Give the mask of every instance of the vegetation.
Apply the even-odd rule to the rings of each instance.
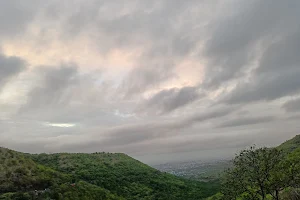
[[[154,169],[124,154],[99,153],[89,154],[65,154],[53,154],[49,155],[43,154],[30,156],[32,159],[38,163],[67,174],[71,174],[75,181],[82,180],[97,186],[102,187],[114,193],[127,199],[175,199],[200,199],[209,196],[218,190],[218,182],[206,183],[178,178],[170,174],[164,173]]]
[[[213,200],[224,199],[224,200],[241,199],[254,200],[277,199],[275,200],[284,199],[300,199],[299,189],[300,185],[300,151],[299,136],[297,136],[291,140],[284,143],[276,148],[258,148],[253,147],[242,151],[233,159],[233,167],[225,171],[222,181],[221,192],[207,199]]]
[[[83,181],[78,181],[75,185],[76,187],[72,186],[73,177],[70,175],[56,171],[55,170],[36,163],[32,160],[27,155],[4,148],[0,148],[0,199],[51,199],[68,199],[72,200],[79,199],[109,199],[113,200],[124,199],[112,194],[108,190],[95,186]]]
[[[277,147],[278,149],[283,151],[285,153],[290,153],[296,150],[297,149],[299,149],[300,145],[300,135],[298,135],[293,138],[281,144],[281,145]]]
[[[6,149],[0,147],[0,170],[0,199],[68,199],[72,200],[81,199],[109,199],[113,200],[118,199],[158,199],[168,199],[172,200],[181,199],[202,199],[216,193],[219,189],[219,182],[205,183],[179,178],[170,174],[164,173],[154,169],[124,154],[101,153],[87,154],[69,154],[65,153],[55,154],[38,154],[34,155],[21,153]]]
[[[63,153],[55,154],[25,154],[0,147],[0,199],[15,200],[37,199],[82,200],[151,200],[194,200],[207,198],[209,200],[263,200],[272,199],[295,200],[300,199],[300,137],[297,136],[276,148],[258,148],[252,147],[242,151],[234,158],[232,167],[225,171],[221,181],[221,187],[219,181],[207,182],[202,182],[180,178],[167,173],[156,170],[124,154],[101,153],[85,154],[80,153],[76,154]]]

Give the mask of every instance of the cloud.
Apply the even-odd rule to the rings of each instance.
[[[226,121],[222,122],[221,124],[216,127],[220,128],[225,128],[232,127],[245,126],[257,124],[269,122],[273,121],[276,119],[272,116],[264,116],[260,117],[245,117],[233,119]]]
[[[214,120],[230,114],[235,109],[229,108],[221,108],[208,112],[199,113],[195,115],[171,121],[160,121],[146,122],[135,124],[128,124],[115,126],[107,128],[98,125],[82,129],[75,126],[63,129],[60,128],[64,125],[61,123],[38,123],[34,120],[21,122],[15,124],[15,126],[23,129],[22,130],[31,134],[27,135],[26,140],[20,140],[13,142],[14,146],[18,144],[18,149],[22,146],[34,152],[39,151],[69,151],[74,152],[83,151],[88,152],[95,151],[100,146],[105,149],[113,151],[123,151],[127,152],[137,151],[139,146],[146,142],[148,146],[155,145],[155,140],[167,140],[177,136],[183,136],[185,129],[189,129],[194,124],[199,124],[210,120]],[[9,129],[10,137],[18,137],[18,132],[15,132],[16,129]],[[1,141],[7,141],[6,134],[0,134]],[[44,131],[42,136],[39,131]],[[0,128],[4,128],[8,126],[0,126]],[[7,142],[7,144],[12,144],[12,142]],[[45,129],[46,124],[49,128]]]
[[[254,51],[255,56],[248,60],[244,60],[238,69],[233,69],[238,73],[244,66],[248,65],[248,71],[251,66],[253,67],[249,72],[249,77],[238,81],[235,88],[232,91],[225,95],[224,102],[231,104],[243,104],[258,101],[270,101],[278,99],[282,97],[296,95],[300,90],[300,83],[298,77],[300,74],[300,61],[299,57],[300,35],[299,23],[297,20],[299,13],[289,5],[299,6],[299,2],[295,1],[290,1],[288,5],[280,1],[266,1],[262,2],[258,1],[251,8],[255,9],[250,11],[251,17],[247,18],[247,12],[243,18],[237,18],[237,20],[242,20],[241,27],[251,24],[251,26],[260,25],[257,27],[252,27],[249,33],[249,37],[242,46],[247,47],[244,51],[249,52]],[[257,15],[256,11],[260,12],[270,10],[267,17],[262,20],[254,20],[258,17],[263,15]],[[244,37],[248,35],[233,31],[232,39],[240,40],[233,34],[238,34]],[[240,46],[236,49],[238,53],[242,50]],[[222,40],[227,41],[226,33]],[[231,55],[223,51],[225,56]],[[229,70],[229,75],[235,74]],[[222,67],[226,72],[228,68]]]
[[[211,36],[208,40],[204,49],[205,54],[207,55],[210,61],[207,71],[206,81],[206,85],[212,87],[218,87],[224,82],[229,81],[246,73],[247,69],[253,65],[254,61],[253,59],[259,59],[258,53],[268,46],[278,38],[289,38],[294,34],[298,27],[299,23],[299,13],[296,8],[300,6],[298,0],[292,0],[287,3],[279,0],[272,1],[270,0],[262,1],[256,0],[254,1],[243,1],[238,3],[228,4],[227,9],[231,11],[229,16],[221,16],[213,23]],[[285,48],[294,48],[284,44],[284,48],[280,51],[286,54],[291,50]],[[295,38],[288,42],[295,47],[299,41]],[[280,59],[284,62],[288,62],[286,59]],[[297,54],[295,50],[291,55]],[[274,57],[274,59],[279,59],[279,57]],[[260,59],[265,60],[264,56]],[[297,43],[293,45],[292,41]],[[268,58],[272,59],[270,55]]]
[[[57,125],[62,124],[73,124],[78,125],[78,129],[82,126],[86,128],[101,124],[104,126],[112,126],[124,123],[129,119],[126,118],[134,118],[136,115],[128,110],[122,109],[123,105],[128,107],[129,103],[124,102],[120,102],[112,83],[103,79],[103,73],[98,71],[86,72],[79,69],[76,65],[70,64],[65,64],[58,66],[41,66],[31,71],[32,86],[28,90],[28,94],[24,97],[25,101],[20,107],[18,111],[14,116],[15,121],[26,119],[37,121],[40,123],[45,123]]]
[[[252,82],[242,83],[239,85],[223,99],[225,103],[234,104],[240,104],[258,101],[269,101],[277,99],[286,96],[294,95],[300,91],[300,86],[299,88],[300,81],[298,78],[300,74],[300,70],[293,71],[286,71],[285,73],[281,74],[270,75],[269,77],[263,76],[258,75]]]
[[[176,88],[168,89],[160,91],[144,102],[141,109],[140,110],[153,113],[156,114],[165,114],[191,103],[195,101],[201,97],[200,93],[196,87],[184,87],[182,88]]]
[[[256,73],[260,74],[261,73],[270,73],[270,74],[279,72],[283,73],[290,70],[299,70],[300,62],[299,53],[300,47],[300,28],[294,31],[291,31],[291,33],[273,42],[264,52],[260,61],[260,67],[258,68]]]
[[[274,100],[286,96],[293,95],[300,91],[300,82],[299,78],[300,72],[300,61],[299,57],[300,45],[300,29],[299,31],[280,40],[275,42],[266,49],[260,61],[259,66],[255,71],[252,79],[247,82],[241,83],[228,95],[227,103],[242,103],[263,100]]]
[[[77,126],[74,124],[70,124],[56,123],[47,123],[44,125],[49,126],[56,127],[67,128]]]
[[[197,122],[203,122],[210,119],[214,119],[223,117],[228,115],[235,111],[238,108],[234,107],[223,107],[216,109],[217,108],[213,108],[212,110],[199,114],[196,114],[191,117],[188,118],[181,123],[183,125],[188,126]]]
[[[127,98],[135,97],[154,87],[158,87],[165,83],[171,79],[176,79],[179,75],[174,73],[174,69],[179,65],[182,60],[189,56],[197,50],[199,44],[200,36],[197,26],[204,23],[202,19],[204,14],[203,10],[212,5],[209,1],[202,1],[200,5],[198,1],[172,1],[168,0],[160,1],[153,1],[149,2],[145,0],[130,2],[119,0],[115,2],[93,1],[86,2],[80,1],[72,2],[71,5],[65,6],[62,4],[48,6],[48,12],[52,17],[46,18],[46,22],[58,31],[57,37],[63,45],[68,41],[75,42],[72,40],[89,41],[98,53],[106,59],[106,56],[115,51],[128,53],[129,52],[133,54],[136,59],[131,63],[130,70],[122,68],[124,66],[117,66],[124,70],[125,77],[121,81],[122,85],[119,90]],[[185,23],[185,17],[189,17],[189,22]],[[46,30],[44,34],[48,35]]]
[[[152,1],[150,2],[145,0],[134,2],[129,2],[122,0],[113,2],[93,1],[87,3],[80,2],[71,6],[75,8],[71,10],[71,14],[67,16],[63,26],[68,28],[65,33],[72,36],[80,33],[88,29],[95,30],[104,34],[100,35],[105,37],[109,36],[107,41],[101,41],[102,45],[109,44],[110,47],[117,45],[122,47],[126,46],[139,45],[140,43],[149,41],[156,40],[156,43],[152,43],[152,47],[163,46],[160,44],[170,44],[169,47],[173,44],[179,43],[179,45],[174,45],[174,47],[181,47],[179,48],[172,48],[173,52],[180,50],[179,52],[188,52],[190,48],[185,47],[193,46],[193,42],[189,42],[189,37],[183,37],[184,30],[176,28],[176,26],[171,21],[180,19],[180,17],[189,11],[195,6],[196,0],[186,2],[165,0],[163,1]],[[187,27],[191,24],[177,24],[177,26],[187,26],[186,28],[190,29],[193,27]],[[163,52],[163,50],[152,48],[152,54],[156,51]],[[170,39],[174,43],[169,43]],[[99,12],[101,12],[101,16],[99,16]],[[166,38],[168,36],[171,38]]]
[[[30,2],[25,2],[16,0],[12,0],[10,1],[4,1],[0,3],[0,11],[1,15],[0,24],[1,28],[0,32],[0,36],[11,37],[11,36],[20,35],[20,34],[25,32],[25,31],[28,27],[29,23],[33,20],[37,12],[37,9],[39,5],[39,1],[34,0],[30,0]],[[0,40],[1,42],[1,37]]]
[[[57,106],[64,106],[70,102],[70,94],[68,93],[76,81],[78,81],[77,77],[77,71],[76,67],[72,66],[62,66],[58,68],[48,67],[40,68],[38,73],[42,76],[42,83],[36,85],[34,89],[30,91],[29,97],[24,109],[36,109],[47,108],[47,107],[51,108]]]
[[[8,57],[0,54],[0,89],[4,86],[7,81],[8,81],[14,76],[18,74],[22,71],[26,69],[26,65],[27,65],[25,61],[19,58],[14,56]]]
[[[288,112],[296,112],[300,111],[300,98],[297,98],[292,100],[285,102],[287,103],[284,103],[282,107]]]
[[[112,151],[121,151],[135,155],[154,157],[158,154],[174,155],[204,155],[203,151],[213,153],[224,153],[254,143],[265,145],[274,145],[300,131],[297,122],[297,110],[300,87],[300,50],[299,1],[264,0],[242,1],[228,0],[193,0],[187,1],[175,0],[105,1],[91,0],[61,1],[55,0],[42,4],[35,0],[28,2],[12,0],[0,3],[1,18],[0,43],[0,89],[0,137],[1,145],[36,152],[69,151],[73,152]]]
[[[142,124],[138,125],[120,126],[122,127],[113,128],[107,135],[107,139],[106,143],[118,145],[128,145],[158,138],[166,138],[181,134],[181,131],[194,125],[203,122],[216,119],[221,118],[231,113],[236,109],[232,108],[219,108],[211,111],[199,113],[183,118],[177,120],[147,123]]]
[[[128,76],[125,79],[122,84],[120,88],[120,90],[124,92],[125,96],[126,97],[130,97],[134,95],[143,93],[146,90],[150,88],[157,87],[162,82],[164,82],[171,78],[174,75],[167,66],[153,66],[153,68],[151,68],[146,66],[144,67],[136,68],[129,72]]]

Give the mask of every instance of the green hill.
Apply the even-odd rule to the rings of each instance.
[[[133,200],[191,200],[203,199],[217,193],[220,189],[219,181],[205,183],[197,181],[180,178],[164,172],[161,172],[142,163],[124,154],[118,153],[98,153],[88,154],[78,153],[72,154],[68,153],[50,154],[30,154],[18,152],[4,148],[0,148],[0,200],[8,199],[58,199],[75,200],[79,199],[88,200],[120,200],[124,199]],[[298,165],[300,153],[300,134],[292,139],[285,142],[276,148],[286,152],[287,160]]]
[[[75,188],[71,185],[72,181],[72,176],[55,170],[36,163],[26,154],[21,153],[4,148],[0,148],[0,199],[71,199],[69,200],[78,199],[104,199],[119,200],[124,199],[112,194],[107,190],[83,181],[78,181]]]
[[[0,147],[0,199],[68,199],[72,200],[81,199],[133,199],[140,200],[163,199],[177,200],[175,199],[193,200],[202,199],[216,193],[219,189],[219,182],[205,183],[182,179],[167,173],[163,173],[148,166],[124,154],[101,153],[85,154],[70,154],[66,153],[54,154],[25,154]]]
[[[61,174],[51,169],[37,164],[31,160],[25,157],[21,154],[17,152],[4,148],[0,148],[0,193],[2,194],[8,192],[26,191],[35,190],[40,190],[49,187],[51,184],[51,179],[54,182],[59,182],[59,180],[63,180],[68,178]]]
[[[289,200],[300,199],[300,135],[296,135],[295,137],[287,141],[276,147],[270,148],[265,148],[268,150],[277,150],[282,157],[278,163],[267,162],[272,160],[270,159],[264,159],[267,157],[260,156],[263,165],[258,165],[256,161],[251,160],[251,165],[256,166],[255,173],[259,173],[259,170],[269,173],[266,169],[267,166],[276,166],[273,164],[276,164],[278,168],[272,172],[271,176],[270,174],[271,179],[266,179],[269,181],[274,181],[271,183],[267,182],[268,188],[270,185],[274,188],[275,185],[278,185],[277,192],[278,190],[279,199]],[[206,199],[208,200],[220,200],[229,199],[226,197],[220,192]],[[231,187],[226,183],[233,183],[232,179],[228,179],[231,180],[224,183],[224,180],[222,181],[221,188],[229,190],[235,191],[238,189],[235,187]],[[253,186],[253,178],[251,178],[251,184],[246,187],[247,191],[245,192],[244,197],[240,197],[236,199],[252,199],[245,194],[252,190],[248,190]],[[248,156],[247,159],[239,160],[239,162],[248,160],[250,155],[254,155],[252,151]],[[269,194],[266,199],[276,199]],[[238,179],[238,184],[241,184],[242,179]],[[242,170],[243,173],[251,171],[249,170]],[[228,177],[228,171],[225,171],[223,175],[227,174]],[[272,163],[272,165],[269,164]]]
[[[294,151],[298,148],[300,148],[300,135],[296,135],[295,137],[285,142],[278,146],[278,149],[283,150],[285,152],[290,153]]]
[[[179,178],[170,174],[163,173],[140,162],[124,154],[101,153],[85,154],[72,154],[62,153],[46,155],[48,154],[31,155],[32,159],[38,163],[67,174],[71,174],[77,180],[83,180],[95,185],[105,188],[114,193],[127,199],[135,199],[139,200],[144,199],[168,199],[172,200],[181,199],[192,199],[194,200],[203,198],[208,196],[218,189],[218,183],[203,183]]]

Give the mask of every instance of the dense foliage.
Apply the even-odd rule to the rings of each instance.
[[[216,200],[221,199],[225,200],[240,199],[254,200],[275,199],[277,200],[282,199],[286,200],[287,199],[293,200],[300,199],[299,186],[300,188],[300,149],[299,136],[297,136],[291,140],[284,143],[276,148],[260,148],[256,149],[255,147],[241,151],[233,160],[233,167],[225,171],[223,178],[221,189],[221,192],[207,199]]]
[[[293,138],[283,143],[279,146],[277,147],[278,149],[283,151],[285,153],[291,153],[296,150],[299,149],[300,145],[300,135],[298,135]]]
[[[0,199],[67,199],[71,200],[84,199],[100,199],[116,200],[119,199],[158,199],[167,199],[174,200],[178,199],[191,200],[201,199],[210,196],[219,190],[219,182],[205,183],[183,179],[177,177],[154,169],[124,154],[101,153],[87,154],[69,154],[65,153],[57,154],[36,154],[38,155],[25,154],[2,148],[0,148]]]
[[[203,183],[179,178],[169,174],[158,171],[124,154],[99,153],[89,154],[65,154],[56,154],[46,155],[48,154],[33,155],[32,158],[38,163],[52,168],[58,171],[68,174],[72,174],[75,180],[83,180],[91,184],[107,189],[112,192],[127,199],[135,199],[139,200],[144,199],[170,199],[174,200],[179,199],[200,199],[209,196],[218,190],[218,183]]]
[[[184,179],[154,169],[124,154],[101,153],[85,154],[80,153],[76,154],[63,153],[55,154],[25,154],[0,147],[0,199],[17,199],[21,200],[32,199],[38,199],[97,200],[123,200],[127,199],[138,200],[192,200],[203,199],[210,196],[209,200],[255,200],[274,199],[295,200],[300,199],[300,137],[297,136],[291,140],[284,143],[276,148],[250,148],[240,152],[233,161],[233,167],[229,168],[223,175],[221,187],[218,181],[206,183]]]
[[[27,155],[4,148],[0,148],[0,199],[21,199],[25,200],[28,199],[68,199],[72,200],[81,199],[109,199],[113,200],[124,199],[110,193],[109,191],[83,181],[78,181],[75,185],[76,187],[72,186],[73,176],[59,172],[55,170],[36,163],[31,159]]]

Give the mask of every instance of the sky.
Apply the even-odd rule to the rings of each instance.
[[[10,0],[0,2],[0,146],[31,153],[78,152],[123,152],[148,164],[198,159],[217,159],[231,157],[239,150],[253,144],[260,146],[274,146],[299,134],[300,128],[300,0],[294,0],[131,0],[116,0],[112,1],[96,0],[51,0],[47,1],[31,0]]]

